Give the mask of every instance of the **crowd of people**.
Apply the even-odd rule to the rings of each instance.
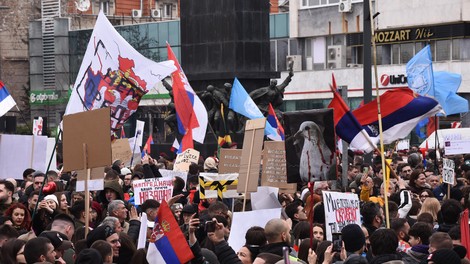
[[[177,176],[173,180],[173,197],[167,201],[194,256],[190,263],[255,264],[268,263],[306,263],[311,264],[350,263],[426,263],[445,264],[470,263],[464,241],[470,234],[461,233],[461,216],[463,211],[470,208],[470,155],[459,155],[452,157],[455,163],[455,182],[451,187],[442,182],[442,164],[436,158],[436,151],[431,151],[424,156],[414,148],[407,153],[394,153],[390,155],[392,169],[398,177],[391,177],[387,192],[380,156],[375,155],[369,164],[362,155],[350,153],[348,164],[342,164],[338,171],[347,170],[348,185],[340,188],[342,180],[317,182],[313,185],[299,184],[296,193],[278,193],[278,199],[283,212],[281,217],[269,220],[264,226],[253,226],[246,232],[244,245],[239,249],[233,249],[227,242],[233,222],[232,214],[243,209],[242,200],[224,199],[199,199],[199,172],[217,172],[218,157],[208,157],[190,165],[186,182]],[[15,263],[148,263],[147,249],[161,201],[149,199],[139,206],[133,204],[133,181],[146,178],[162,177],[160,169],[172,169],[173,163],[166,153],[161,153],[156,160],[146,154],[141,163],[128,169],[119,159],[104,170],[104,190],[90,192],[89,212],[85,205],[86,193],[76,191],[77,173],[52,170],[45,173],[30,168],[23,171],[23,180],[6,179],[0,181],[0,263],[6,264]],[[361,225],[349,223],[329,241],[326,235],[325,216],[322,191],[331,191],[355,193],[360,200]],[[147,247],[137,249],[142,213],[147,213]],[[386,212],[389,216],[390,227],[386,228]],[[246,210],[251,210],[248,202]]]

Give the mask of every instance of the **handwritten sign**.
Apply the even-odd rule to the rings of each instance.
[[[161,172],[162,177],[179,177],[183,179],[186,185],[187,179],[187,172],[177,171],[163,169],[159,169],[160,174]]]
[[[166,200],[166,201],[172,197],[173,189],[173,177],[164,177],[160,178],[151,178],[133,181],[134,196],[135,198],[135,204],[138,205],[142,204],[145,200],[152,199],[159,201]]]
[[[124,138],[125,139],[118,139],[112,143],[112,159],[113,161],[117,160],[121,160],[124,164],[125,163],[131,160],[132,154],[128,139]]]
[[[327,240],[332,240],[332,233],[342,232],[341,231],[343,227],[349,224],[356,224],[361,225],[360,214],[360,208],[358,196],[356,194],[350,193],[332,192],[324,191],[322,192],[324,205],[326,227],[325,225]]]
[[[242,149],[222,149],[224,148],[220,149],[220,155],[218,168],[219,173],[239,173],[240,167],[240,162],[242,153]]]
[[[198,164],[199,155],[201,154],[197,151],[193,149],[188,148],[182,153],[178,154],[178,156],[176,157],[174,165],[173,170],[178,171],[183,171],[188,172],[190,164],[194,162],[194,163]]]
[[[443,182],[446,183],[450,184],[454,184],[455,176],[454,170],[455,166],[454,160],[443,158],[443,172],[442,174],[443,178]]]
[[[294,191],[296,187],[296,184],[287,184],[286,158],[285,145],[283,141],[265,141],[264,145],[263,162],[263,166],[261,184],[263,186],[271,186],[280,188],[284,190],[290,190]]]

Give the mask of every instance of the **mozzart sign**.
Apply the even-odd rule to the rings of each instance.
[[[397,30],[383,31],[375,32],[374,37],[374,41],[377,43],[402,42],[404,41],[419,40],[431,39],[434,35],[432,28],[416,28],[414,29],[405,29]]]
[[[36,90],[34,91],[30,91],[30,104],[33,105],[55,105],[60,104],[67,103],[69,98],[68,94],[64,95],[59,92],[60,91],[50,90]]]

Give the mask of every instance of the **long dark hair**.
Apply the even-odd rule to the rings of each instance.
[[[17,260],[16,258],[18,253],[21,249],[26,243],[26,241],[15,238],[11,238],[4,243],[0,251],[1,253],[1,263],[4,264],[17,264]]]

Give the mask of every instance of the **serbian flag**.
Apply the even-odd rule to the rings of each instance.
[[[171,210],[168,206],[167,202],[163,200],[158,210],[154,228],[151,235],[147,255],[147,261],[151,264],[160,264],[164,263],[171,264],[176,264],[185,263],[194,258],[191,250]]]
[[[270,102],[269,104],[267,120],[270,125],[277,131],[278,137],[279,138],[274,141],[284,141],[285,139],[285,135],[284,130],[276,115],[276,114]]]
[[[380,96],[381,113],[382,119],[383,140],[385,144],[389,144],[396,140],[406,137],[415,127],[420,121],[436,114],[442,111],[441,105],[433,98],[421,96],[407,88],[405,89],[399,89],[389,90]],[[379,143],[379,133],[378,118],[377,99],[353,111],[353,114],[375,143]]]
[[[154,144],[154,143],[152,135],[150,135],[147,140],[145,145],[143,149],[145,153],[150,154],[151,152],[151,145]]]
[[[188,80],[169,44],[167,42],[168,58],[169,60],[173,60],[177,69],[171,74],[172,80],[172,86],[179,133],[185,136],[191,129],[191,137],[196,141],[203,145],[208,123],[207,111],[204,105],[200,99],[196,94],[190,85]]]
[[[0,81],[0,116],[2,116],[6,114],[10,109],[16,105],[16,103],[13,98],[9,93],[7,89],[2,81]]]
[[[175,137],[175,139],[170,150],[175,153],[178,154],[182,152],[181,147],[177,139]]]
[[[333,74],[332,77],[333,85],[330,87],[333,93],[334,97],[328,106],[328,108],[334,108],[334,122],[336,133],[341,139],[349,143],[351,149],[356,150],[362,150],[368,153],[374,150],[376,147],[372,140],[367,133],[359,123],[355,116],[351,112],[349,108],[346,104],[337,90],[336,83]]]

